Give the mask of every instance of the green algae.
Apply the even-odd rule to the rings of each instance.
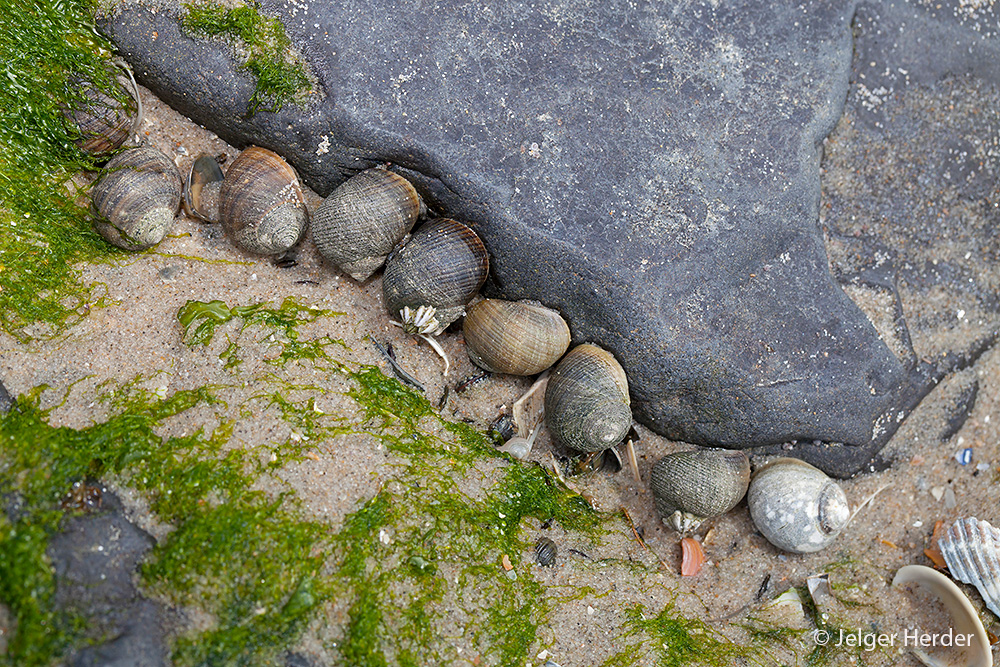
[[[140,570],[145,593],[179,607],[200,611],[211,623],[174,639],[171,658],[176,665],[277,665],[310,624],[336,607],[344,620],[326,646],[340,665],[443,665],[464,659],[440,629],[447,624],[489,664],[519,667],[545,644],[540,632],[558,607],[595,591],[571,586],[548,589],[536,579],[531,551],[533,526],[558,526],[597,545],[608,531],[626,528],[617,514],[599,513],[542,467],[499,456],[487,437],[469,425],[444,419],[423,396],[371,366],[358,365],[333,356],[345,347],[322,336],[303,341],[296,327],[334,313],[287,300],[281,305],[229,306],[221,302],[191,302],[177,314],[185,336],[197,354],[224,330],[238,350],[251,324],[273,332],[281,345],[317,342],[312,352],[274,364],[273,371],[253,377],[251,395],[233,403],[226,386],[207,386],[162,396],[144,389],[153,378],[141,377],[122,385],[103,383],[95,390],[109,411],[105,420],[80,430],[49,426],[52,409],[40,409],[41,387],[21,398],[22,410],[1,417],[0,497],[15,493],[30,511],[9,525],[0,524],[0,598],[17,617],[17,632],[1,664],[44,665],[88,639],[85,626],[52,607],[53,576],[43,550],[64,516],[57,502],[75,480],[108,475],[145,495],[153,518],[174,528],[146,557]],[[294,493],[279,480],[286,466],[335,451],[337,437],[364,436],[387,453],[378,489],[335,525],[304,516]],[[672,665],[696,655],[707,664],[723,664],[735,655],[752,661],[759,647],[730,644],[701,621],[682,618],[671,605],[649,620],[638,606],[626,609],[622,637],[631,643],[607,665],[630,665],[651,654]],[[237,446],[233,435],[241,419],[276,419],[291,431],[287,439],[246,449]],[[202,427],[186,435],[160,435],[173,421],[194,410]],[[352,414],[327,414],[317,408],[317,399],[333,395],[358,406]],[[322,377],[307,385],[288,375],[292,360],[308,364]],[[258,491],[265,479],[286,491]],[[268,341],[255,333],[254,345],[272,345]]]
[[[624,667],[645,663],[651,657],[655,657],[655,664],[664,667],[679,667],[683,665],[701,665],[764,664],[768,657],[765,647],[758,642],[745,646],[731,642],[702,620],[682,616],[671,600],[654,616],[647,616],[644,605],[638,604],[625,608],[625,618],[620,639],[628,643],[625,649],[617,653],[603,663],[601,667]]]
[[[225,37],[238,46],[240,51],[247,54],[241,66],[255,78],[255,89],[249,103],[248,116],[260,111],[277,111],[286,104],[301,100],[311,89],[304,65],[289,56],[291,44],[279,19],[263,17],[256,2],[229,8],[211,4],[184,4],[187,11],[181,21],[182,28],[197,36]]]
[[[115,97],[123,96],[109,63],[111,45],[94,30],[94,3],[89,0],[35,0],[26,4],[5,3],[0,9],[0,155],[0,328],[21,340],[58,335],[93,309],[107,304],[104,286],[82,284],[79,263],[121,256],[91,230],[89,214],[77,201],[81,189],[73,180],[75,173],[96,168],[95,158],[83,154],[74,143],[80,133],[64,119],[63,110],[82,106],[88,102],[83,87],[72,82],[82,80]]]

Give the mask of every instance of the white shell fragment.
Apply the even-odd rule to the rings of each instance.
[[[972,516],[957,521],[951,526],[944,537],[938,540],[938,546],[953,577],[961,582],[974,585],[982,596],[988,608],[995,614],[1000,616],[1000,531],[985,521],[980,521]]]
[[[772,545],[793,553],[810,553],[819,551],[831,544],[849,521],[851,515],[847,499],[840,487],[820,470],[798,459],[780,458],[758,469],[753,475],[747,495],[748,506],[754,524]]]
[[[893,587],[912,582],[924,586],[941,600],[951,617],[955,634],[971,635],[971,641],[966,652],[966,667],[992,667],[993,661],[989,640],[985,628],[967,596],[946,576],[931,568],[919,565],[910,565],[899,568],[892,582]],[[952,664],[928,654],[916,648],[912,648],[916,657],[930,667],[948,667]]]

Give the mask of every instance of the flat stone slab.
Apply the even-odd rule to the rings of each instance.
[[[819,146],[841,116],[851,73],[853,5],[847,2],[814,2],[806,9],[758,0],[686,4],[595,3],[591,5],[446,2],[401,14],[394,3],[307,3],[263,1],[261,12],[279,17],[316,76],[320,96],[308,107],[245,115],[254,84],[235,64],[226,45],[184,35],[173,12],[130,7],[101,23],[143,83],[172,106],[236,146],[261,145],[283,154],[321,195],[357,171],[388,161],[412,180],[434,209],[470,223],[485,241],[492,258],[488,293],[509,298],[535,298],[565,314],[576,342],[592,341],[612,351],[628,372],[636,418],[669,438],[705,445],[747,449],[796,442],[796,454],[841,477],[865,468],[943,371],[919,360],[911,350],[896,355],[831,275],[819,222]]]

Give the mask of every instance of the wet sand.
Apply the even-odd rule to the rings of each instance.
[[[855,605],[828,599],[819,610],[845,628],[889,635],[916,628],[945,631],[936,602],[888,587],[893,575],[904,564],[930,564],[923,554],[936,521],[972,516],[999,523],[998,448],[1000,354],[990,350],[967,372],[977,375],[980,387],[975,407],[962,429],[945,441],[941,437],[964,378],[947,377],[906,421],[883,453],[894,462],[889,470],[841,482],[853,508],[875,495],[830,548],[813,555],[784,554],[772,546],[754,529],[744,502],[726,516],[707,522],[697,532],[709,561],[697,577],[679,577],[679,536],[660,522],[645,484],[637,484],[626,471],[577,477],[571,482],[601,510],[624,508],[645,537],[645,550],[620,518],[610,524],[614,530],[599,545],[556,527],[550,534],[563,554],[552,569],[531,565],[531,574],[551,591],[593,589],[556,607],[546,626],[539,629],[539,647],[523,664],[597,665],[624,647],[619,634],[626,606],[639,602],[654,614],[673,599],[684,615],[700,617],[735,642],[748,640],[741,626],[750,614],[763,615],[760,604],[826,570],[838,594]],[[116,264],[85,266],[83,281],[105,283],[112,305],[94,310],[62,338],[23,345],[4,335],[0,344],[0,373],[14,395],[46,382],[43,407],[66,402],[53,412],[53,425],[81,427],[103,418],[106,408],[93,400],[100,382],[146,376],[143,385],[164,395],[209,384],[223,386],[222,395],[235,407],[266,388],[267,358],[276,352],[267,330],[250,328],[239,338],[242,363],[237,372],[224,368],[219,356],[239,330],[235,322],[221,326],[210,346],[184,346],[175,313],[188,300],[221,300],[232,306],[297,298],[300,302],[345,313],[301,327],[302,338],[324,335],[345,341],[344,360],[390,369],[365,337],[392,343],[399,362],[425,386],[427,399],[436,404],[447,386],[476,372],[465,353],[461,332],[448,332],[439,338],[454,366],[444,379],[441,362],[428,346],[391,325],[381,301],[380,273],[362,286],[323,263],[307,237],[290,269],[235,251],[217,227],[179,216],[168,238],[155,249]],[[279,477],[293,487],[310,513],[336,527],[392,478],[391,457],[366,435],[343,435],[317,446],[317,457],[285,468]],[[147,115],[142,133],[186,172],[198,153],[226,154],[230,162],[239,152],[142,91]],[[531,379],[496,377],[448,400],[443,416],[484,428],[527,389]],[[327,610],[329,623],[316,622],[297,648],[320,665],[337,662],[331,646],[342,631],[343,610],[334,604]],[[232,414],[237,421],[232,444],[250,447],[287,438],[289,426],[267,412],[251,416]],[[336,392],[338,380],[299,363],[287,375],[303,383],[332,383],[317,399],[318,409],[356,419],[357,405]],[[878,651],[831,650],[832,664],[919,665],[900,642]],[[666,440],[639,426],[638,462],[644,483],[659,456],[691,446]],[[771,647],[775,662],[802,663],[813,646],[812,623],[804,622],[808,631],[785,648]],[[118,486],[135,522],[161,537],[169,530],[149,517],[141,496]],[[170,422],[167,432],[195,429],[213,415],[196,410]],[[455,640],[455,664],[476,664],[466,637],[442,630]],[[550,467],[552,443],[543,431],[529,459]],[[482,492],[506,463],[499,460],[485,469],[471,493]],[[972,463],[960,466],[954,453],[971,446]],[[914,339],[917,351],[937,348],[935,339]],[[984,609],[978,592],[964,586],[977,608]],[[528,536],[539,526],[523,526]]]

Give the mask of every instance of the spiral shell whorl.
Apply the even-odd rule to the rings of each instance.
[[[496,299],[486,299],[469,306],[463,325],[463,329],[470,359],[477,365],[492,372],[520,375],[532,375],[542,372],[556,362],[566,351],[571,341],[569,327],[558,313],[542,306]]]
[[[373,168],[359,173],[337,187],[316,210],[312,217],[312,235],[319,251],[326,259],[358,281],[364,281],[382,265],[393,248],[412,228],[423,210],[423,202],[410,182],[398,174],[379,168]]]
[[[661,458],[652,468],[650,484],[657,509],[664,520],[674,521],[674,528],[684,530],[674,517],[677,512],[683,517],[687,515],[693,529],[701,520],[727,513],[740,502],[746,493],[750,476],[749,460],[744,452],[736,450],[711,450],[707,449],[673,453]]]
[[[850,509],[845,495],[838,485],[821,471],[798,459],[783,458],[774,461],[756,471],[751,481],[747,497],[752,519],[762,534],[776,547],[795,553],[809,553],[818,551],[831,544],[850,519]]]
[[[108,162],[92,190],[92,209],[95,215],[94,227],[109,243],[127,250],[142,250],[157,244],[169,228],[180,205],[181,177],[174,163],[158,149],[146,145],[124,151]]]
[[[403,244],[396,247],[387,259],[383,279],[383,297],[387,310],[398,318],[405,307],[415,312],[422,308],[433,308],[437,325],[435,333],[442,331],[461,316],[467,304],[484,284],[489,268],[488,255],[484,244],[471,229],[459,222],[444,217],[426,222]]]
[[[302,190],[294,169],[274,152],[258,147],[250,147],[242,152],[232,163],[223,182],[219,196],[219,214],[224,230],[233,243],[246,252],[264,255],[275,254],[286,251],[297,242],[305,230],[307,215]]]
[[[620,443],[631,427],[632,417],[625,373],[613,355],[597,346],[590,344],[581,344],[571,350],[556,367],[549,379],[545,395],[545,419],[557,442],[573,449],[589,452],[601,451]]]

